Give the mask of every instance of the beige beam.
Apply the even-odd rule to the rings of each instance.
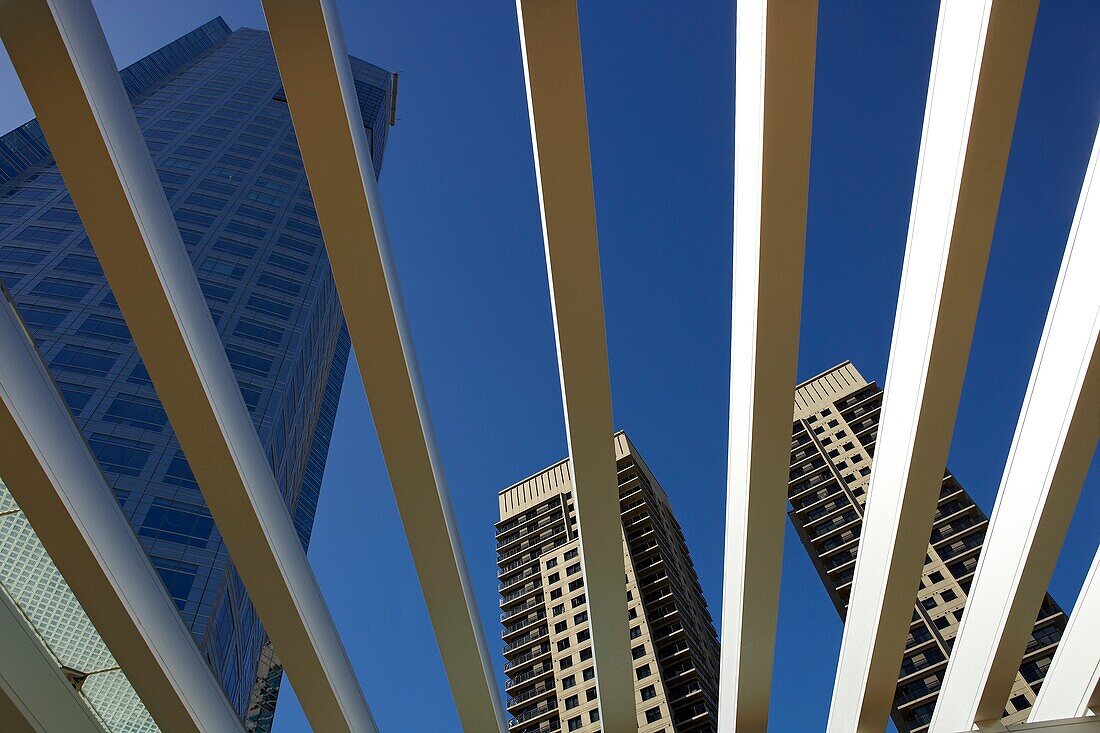
[[[1038,5],[1037,0],[941,2],[907,243],[876,450],[854,580],[846,618],[827,731],[831,733],[881,733],[887,724],[956,416]]]
[[[817,22],[817,1],[741,0],[737,4],[735,76],[733,294],[731,348],[728,461],[719,718],[720,731],[766,731],[769,709],[785,526],[790,449],[790,403],[796,380],[807,207]]]
[[[1087,173],[992,516],[931,724],[930,733],[949,733],[1001,719],[1053,572],[1100,435],[1100,292],[1095,283],[1100,267],[1100,190],[1093,188],[1100,157],[1100,140],[1097,136]],[[1070,647],[1070,658],[1090,646],[1084,639],[1064,640],[1060,648]],[[1093,644],[1093,670],[1100,664],[1100,644]],[[1059,689],[1048,674],[1044,688]],[[1066,716],[1081,714],[1067,709]]]
[[[604,314],[577,5],[576,0],[516,0],[531,127],[566,426],[574,483],[574,491],[596,671],[602,729],[608,733],[624,733],[638,729],[628,633],[622,530],[618,492]]]
[[[141,355],[226,545],[314,730],[372,732],[377,729],[302,548],[226,356],[90,0],[11,0],[0,4],[0,32]]]
[[[387,469],[459,716],[465,731],[504,731],[499,694],[472,589],[402,301],[368,143],[335,4],[330,0],[264,0],[263,4],[313,198]]]
[[[1032,723],[1076,716],[1090,716],[1100,732],[1100,705],[1100,635],[1097,631],[1100,626],[1100,551],[1097,551],[1047,674],[1029,718]]]

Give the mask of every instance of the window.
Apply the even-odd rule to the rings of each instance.
[[[197,571],[196,566],[156,556],[150,556],[151,561],[165,585],[169,593],[181,611],[185,608],[187,598],[193,585]]]
[[[66,345],[50,362],[51,366],[60,371],[104,377],[107,375],[117,360],[119,355],[106,351],[73,345]]]
[[[580,716],[576,716],[576,717],[569,719],[567,726],[569,731],[573,731],[577,730],[583,726],[582,719]]]
[[[281,277],[268,273],[264,273],[257,280],[258,284],[291,295],[296,295],[301,292],[302,284],[288,278]]]
[[[552,614],[556,616],[564,613],[565,609],[564,604],[559,604],[554,606],[552,610]]]
[[[586,701],[592,701],[596,700],[597,696],[597,691],[594,687],[586,690]]]
[[[215,243],[213,249],[238,255],[244,257],[252,257],[256,251],[256,247],[249,244],[230,239],[220,238]]]
[[[562,651],[566,649],[570,646],[570,639],[567,637],[557,642],[557,647],[558,651]]]
[[[262,377],[267,376],[273,366],[273,360],[256,353],[244,350],[239,347],[230,347],[225,350],[230,363],[238,371]]]
[[[228,302],[232,300],[234,293],[233,289],[216,284],[200,278],[200,287],[206,298],[223,302]]]
[[[579,563],[575,563],[567,567],[566,571],[567,575],[572,575],[580,571],[581,567]]]
[[[37,284],[31,294],[51,297],[61,300],[73,302],[79,302],[91,291],[91,285],[83,283],[57,278],[45,278]]]
[[[104,416],[105,421],[144,429],[161,430],[167,423],[167,416],[160,403],[156,400],[130,395],[119,395],[109,407]]]
[[[560,574],[556,572],[548,576],[547,581],[549,583],[557,583],[560,579]]]
[[[579,551],[575,548],[566,552],[563,559],[567,561],[574,558],[578,557]]]
[[[563,595],[563,590],[560,588],[556,588],[551,591],[550,596],[551,600],[561,598]]]
[[[585,611],[575,615],[573,619],[574,624],[579,624],[584,622],[588,620],[588,615],[587,611]]]
[[[661,716],[661,711],[659,706],[657,707],[651,708],[645,711],[645,715],[647,723],[652,723],[660,720]]]
[[[574,674],[572,674],[567,676],[562,679],[562,689],[568,689],[574,687],[576,684],[576,678]]]
[[[646,654],[646,650],[644,644],[637,647],[632,648],[631,652],[632,658],[636,660],[642,657]]]
[[[221,198],[198,193],[192,193],[186,198],[185,203],[218,211],[222,210],[225,206],[227,201]]]
[[[130,440],[116,436],[93,434],[89,441],[89,446],[104,470],[123,475],[138,476],[145,465],[154,446],[147,443]]]
[[[584,587],[584,582],[583,578],[579,578],[569,583],[568,586],[569,591],[574,591]]]
[[[4,249],[0,249],[0,262],[17,265],[30,265],[37,264],[46,256],[46,252],[38,250],[5,245]]]
[[[154,504],[150,508],[138,534],[145,537],[164,539],[177,543],[198,547],[205,547],[214,525],[209,513],[204,507],[177,502],[173,503],[162,499],[154,499]]]
[[[22,241],[46,244],[56,244],[64,241],[71,234],[70,230],[39,226],[28,226],[22,231],[13,236],[14,238]]]
[[[21,309],[21,313],[26,324],[33,330],[38,328],[53,329],[60,325],[68,314],[67,311],[39,306],[29,306]]]
[[[596,722],[600,720],[599,709],[597,708],[590,711],[589,716],[590,722]]]
[[[579,699],[578,695],[573,695],[565,698],[565,709],[569,710],[574,708],[579,705]]]
[[[941,596],[944,601],[947,602],[955,600],[958,596],[952,589],[947,589],[941,592]]]
[[[578,642],[582,642],[590,639],[591,633],[587,628],[577,633],[576,637]]]
[[[556,623],[554,629],[556,633],[561,633],[567,630],[568,625],[568,621],[561,621]],[[561,609],[564,611],[564,608]]]
[[[260,323],[243,317],[238,323],[234,332],[237,335],[272,346],[278,346],[281,342],[284,332],[282,329],[264,325]]]
[[[635,639],[641,637],[641,631],[640,626],[630,627],[629,635],[630,639]]]
[[[87,405],[93,395],[95,390],[89,387],[67,384],[59,381],[57,385],[69,408],[72,413],[77,414]]]
[[[257,295],[253,295],[248,300],[246,306],[248,308],[281,319],[288,319],[291,315],[293,311],[293,305],[276,301]]]
[[[937,570],[929,575],[929,581],[932,585],[943,581],[944,577],[942,573]]]
[[[165,474],[164,482],[189,488],[198,488],[197,482],[182,451],[177,451],[176,455],[172,460]]]
[[[640,694],[642,700],[648,700],[653,698],[657,695],[654,685],[649,685],[641,689]]]
[[[594,679],[595,675],[595,671],[593,667],[590,667],[582,671],[582,679],[586,681]]]
[[[578,656],[581,661],[585,661],[592,658],[593,650],[589,647],[581,650],[580,651]]]
[[[79,333],[121,343],[128,343],[132,340],[130,333],[125,323],[122,319],[92,314],[84,322],[79,329]]]
[[[268,264],[291,271],[298,274],[307,274],[310,266],[308,262],[280,254],[276,252],[270,255],[268,259]],[[553,567],[551,561],[547,561],[547,567]],[[554,565],[556,565],[556,559],[552,559]]]
[[[559,669],[565,669],[573,665],[572,656],[570,655],[563,657],[559,660]]]
[[[651,675],[651,668],[649,664],[646,664],[639,667],[635,670],[636,674],[636,678],[640,680],[645,678]]]
[[[226,224],[225,229],[228,232],[240,234],[253,239],[263,239],[268,232],[264,229],[234,220]]]
[[[69,254],[57,265],[57,269],[67,271],[101,276],[104,275],[97,259],[93,257],[73,254]]]

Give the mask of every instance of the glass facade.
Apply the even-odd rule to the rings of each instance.
[[[350,344],[267,33],[249,29],[231,31],[219,17],[122,71],[122,78],[245,400],[304,547],[308,545]],[[233,705],[254,730],[268,729],[281,670],[166,417],[37,124],[33,121],[0,138],[0,273],[116,496]],[[388,126],[391,74],[354,58],[351,66],[376,169],[379,175]]]

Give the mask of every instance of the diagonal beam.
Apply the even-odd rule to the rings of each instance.
[[[1100,135],[1096,141],[1022,409],[985,542],[950,659],[930,730],[934,733],[949,733],[1001,718],[1070,523],[1100,432],[1100,348],[1100,292],[1094,280],[1100,269],[1100,191],[1093,189],[1100,151]]]
[[[789,407],[796,380],[807,206],[817,20],[817,1],[743,0],[737,3],[736,47],[733,300],[732,313],[728,464],[719,729],[727,731],[763,731],[767,728],[779,597],[790,450]]]
[[[1030,714],[1029,722],[1050,721],[1079,716],[1100,716],[1100,644],[1096,631],[1100,624],[1100,551],[1098,551],[1091,566],[1051,664],[1047,671],[1041,690]],[[1100,718],[1092,717],[1093,722],[1100,728]]]
[[[70,733],[107,733],[66,677],[15,602],[4,588],[0,585],[0,641],[3,651],[0,655],[0,729],[14,733],[49,733],[54,730]]]
[[[567,435],[570,454],[603,730],[619,733],[636,730],[637,720],[629,646],[622,531],[617,484],[609,374],[577,4],[575,0],[516,0],[531,127],[536,177],[538,186]]]
[[[376,726],[292,524],[197,281],[90,0],[13,0],[0,4],[0,32],[141,355],[234,562],[315,730],[373,732]]]
[[[985,0],[984,2],[941,2],[907,244],[877,445],[853,587],[847,613],[827,733],[852,733],[884,729],[888,718],[956,416],[1037,8],[1037,0]]]
[[[466,731],[504,731],[502,708],[456,524],[401,297],[371,157],[336,9],[333,0],[264,0],[264,9],[329,257],[390,479],[462,725]]]
[[[0,386],[0,452],[6,484],[46,549],[161,730],[200,732],[241,731],[241,724],[133,532],[16,311],[6,294],[0,305],[0,364],[4,364]]]

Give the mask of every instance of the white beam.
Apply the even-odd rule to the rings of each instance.
[[[535,162],[570,459],[597,678],[602,730],[619,733],[637,730],[637,715],[629,644],[622,528],[617,483],[609,373],[577,4],[576,0],[516,0]]]
[[[427,405],[394,265],[369,147],[336,8],[333,0],[264,0],[264,8],[321,228],[390,479],[462,725],[466,731],[505,730],[498,688],[487,649]]]
[[[54,562],[160,728],[164,730],[206,732],[241,731],[241,723],[203,657],[123,513],[12,304],[6,297],[0,299],[0,454],[6,485]]]
[[[1037,8],[1037,0],[941,2],[907,244],[878,438],[854,581],[845,625],[827,733],[883,731],[889,715],[957,411]]]
[[[1095,557],[1073,610],[1030,716],[1029,722],[1048,721],[1077,716],[1100,715],[1100,635],[1097,631],[1100,626],[1100,550]],[[1094,718],[1095,723],[1100,731],[1100,719]]]
[[[1100,353],[1096,347],[1100,331],[1100,291],[1094,282],[1100,269],[1100,192],[1092,188],[1100,154],[1100,140],[1097,136],[1085,180],[987,535],[931,724],[931,733],[953,733],[973,725],[1001,718],[1070,523],[1100,432]]]
[[[736,42],[733,281],[728,462],[719,729],[726,731],[763,731],[767,728],[780,586],[790,452],[790,403],[796,380],[807,206],[817,21],[817,1],[743,0],[737,3]]]
[[[372,732],[377,729],[292,524],[197,281],[90,0],[13,0],[0,4],[0,32],[141,355],[237,569],[315,730]]]
[[[58,730],[67,733],[107,733],[61,670],[7,591],[0,585],[0,720],[0,730],[16,733],[51,733]]]

